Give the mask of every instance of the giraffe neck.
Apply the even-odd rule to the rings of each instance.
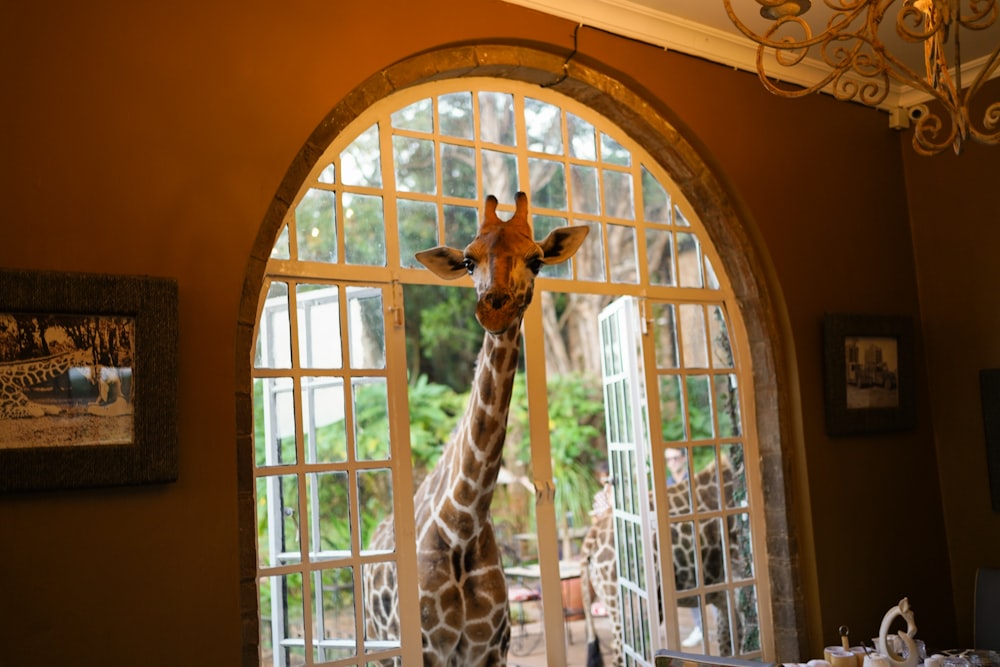
[[[456,535],[463,542],[478,533],[487,518],[502,460],[510,402],[520,349],[520,325],[498,335],[486,333],[478,358],[466,411],[444,451],[438,464],[423,485],[432,496],[430,509],[433,513],[454,515],[445,523],[450,526],[457,526]]]

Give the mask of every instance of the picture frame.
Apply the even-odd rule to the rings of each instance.
[[[12,270],[0,270],[0,493],[74,488],[166,483],[178,478],[177,387],[178,297],[176,280],[155,277]]]
[[[904,430],[914,427],[916,420],[913,369],[913,323],[909,317],[841,314],[826,314],[824,318],[823,331],[826,432],[832,436],[840,436]]]

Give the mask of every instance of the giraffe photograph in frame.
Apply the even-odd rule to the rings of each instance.
[[[4,270],[0,272],[0,492],[174,482],[178,474],[176,409],[177,379],[177,282],[153,277]]]
[[[915,412],[913,376],[913,322],[909,317],[827,314],[824,318],[824,358],[826,430],[829,435],[838,436],[911,429],[915,423]]]

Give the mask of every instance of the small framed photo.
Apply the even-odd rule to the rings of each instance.
[[[0,492],[167,482],[177,479],[177,287],[174,281],[161,278],[0,270]]]
[[[913,367],[913,324],[909,317],[829,314],[824,317],[824,351],[826,430],[829,435],[837,436],[909,429],[915,425],[915,409]]]

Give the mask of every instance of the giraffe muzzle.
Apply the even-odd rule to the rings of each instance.
[[[513,298],[508,292],[492,291],[483,295],[478,301],[476,309],[476,318],[484,329],[493,334],[499,334],[518,324],[523,313],[526,305]]]

